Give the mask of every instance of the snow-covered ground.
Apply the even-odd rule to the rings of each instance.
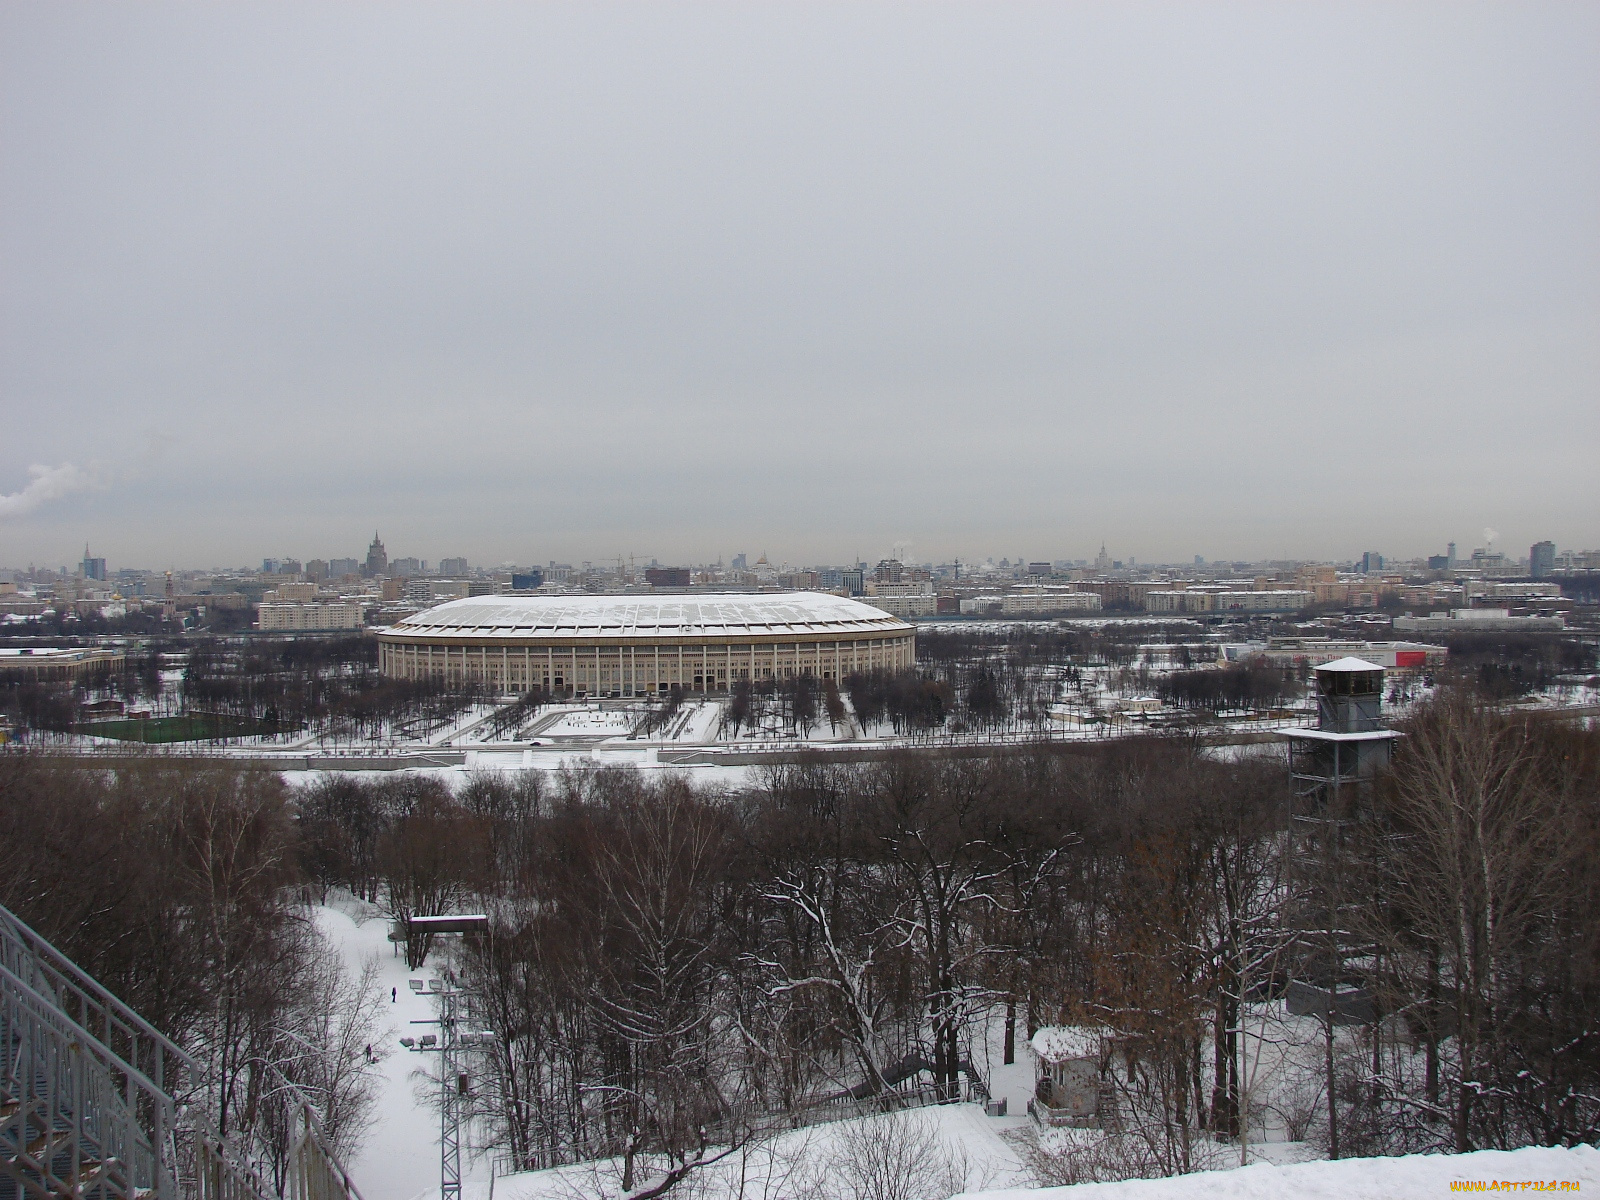
[[[419,1069],[430,1064],[399,1046],[398,1038],[430,1031],[409,1023],[436,1017],[431,1000],[410,990],[409,979],[433,977],[437,961],[410,973],[387,939],[388,924],[374,908],[346,896],[315,910],[319,928],[338,948],[350,974],[357,977],[365,960],[375,958],[389,1026],[373,1043],[383,1076],[374,1129],[349,1167],[368,1200],[411,1200],[438,1186],[438,1122]],[[990,1118],[975,1104],[925,1110],[953,1157],[987,1165],[988,1174],[963,1183],[970,1188],[991,1183],[1028,1184],[1027,1159],[1034,1148],[1057,1153],[1075,1131],[1038,1132],[1026,1110],[1035,1088],[1036,1068],[1024,1026],[1016,1029],[1015,1062],[1004,1063],[1004,1008],[997,1005],[972,1022],[968,1052],[995,1100],[1005,1101],[1007,1116]],[[1310,1037],[1297,1027],[1311,1019],[1289,1017],[1280,1003],[1252,1006],[1246,1023],[1246,1082],[1253,1095],[1251,1157],[1281,1163],[1305,1155],[1306,1147],[1286,1141],[1280,1091],[1293,1088],[1295,1078],[1315,1073],[1315,1064],[1298,1063],[1295,1050]],[[776,1171],[781,1160],[786,1171],[822,1172],[840,1151],[840,1133],[830,1126],[783,1134],[735,1156],[723,1171]],[[537,1173],[541,1177],[506,1193],[532,1200],[573,1192],[606,1196],[606,1165]],[[1238,1147],[1206,1143],[1196,1147],[1197,1161],[1219,1164],[1238,1158]],[[488,1184],[489,1164],[465,1154],[463,1178]],[[502,1179],[496,1193],[511,1185]]]
[[[839,1200],[867,1194],[873,1170],[891,1169],[916,1174],[925,1195],[947,1196],[967,1188],[1024,1183],[1029,1177],[1019,1154],[977,1104],[955,1104],[814,1126],[761,1139],[694,1173],[677,1194],[699,1200]],[[615,1200],[623,1195],[620,1160],[609,1160],[502,1177],[494,1181],[494,1200]],[[488,1200],[487,1184],[463,1188],[463,1200]]]
[[[1005,1099],[1009,1115],[990,1118],[977,1104],[956,1104],[792,1130],[778,1129],[699,1172],[675,1190],[694,1200],[852,1200],[863,1193],[862,1164],[901,1162],[919,1174],[921,1195],[944,1197],[961,1191],[969,1200],[1275,1200],[1301,1196],[1364,1200],[1448,1194],[1453,1182],[1533,1181],[1600,1188],[1600,1151],[1532,1148],[1508,1152],[1296,1163],[1310,1151],[1301,1143],[1286,1142],[1278,1120],[1258,1125],[1250,1153],[1262,1160],[1244,1168],[1204,1171],[1177,1178],[1039,1189],[1029,1163],[1036,1149],[1055,1150],[1054,1140],[1078,1131],[1056,1131],[1040,1136],[1026,1112],[1036,1072],[1023,1028],[1017,1030],[1016,1063],[1003,1063],[1004,1010],[998,1006],[973,1025],[969,1055],[997,1100]],[[388,924],[375,908],[343,895],[314,910],[318,928],[337,948],[353,976],[369,958],[377,961],[387,1026],[373,1041],[382,1081],[371,1133],[347,1165],[366,1200],[428,1200],[439,1192],[438,1119],[422,1069],[430,1063],[400,1046],[398,1038],[430,1031],[410,1023],[435,1019],[433,1002],[412,990],[408,980],[432,978],[436,963],[412,973],[387,940]],[[608,1160],[498,1178],[491,1186],[496,1200],[614,1200],[621,1195],[621,1162]],[[1256,1006],[1263,1044],[1275,1052],[1251,1064],[1263,1097],[1292,1071],[1278,1026],[1296,1021],[1272,1006]],[[490,1163],[469,1153],[470,1133],[462,1150],[463,1200],[490,1200]],[[1216,1154],[1199,1153],[1198,1158],[1221,1166],[1239,1150],[1218,1145]]]
[[[438,1116],[428,1101],[429,1083],[422,1077],[423,1057],[404,1050],[397,1039],[431,1031],[409,1022],[432,1020],[437,1015],[427,995],[413,992],[408,980],[433,978],[437,960],[412,973],[387,940],[388,923],[374,907],[338,894],[314,911],[318,928],[339,951],[349,973],[358,976],[363,962],[375,958],[388,1025],[372,1045],[382,1073],[374,1126],[348,1167],[366,1200],[411,1200],[439,1194]],[[1016,1146],[1001,1135],[1029,1125],[1025,1104],[1032,1091],[1034,1070],[1022,1030],[1017,1034],[1018,1063],[1002,1066],[1002,1026],[998,1011],[988,1027],[988,1050],[974,1046],[974,1058],[987,1063],[994,1095],[1008,1097],[1011,1117],[987,1118],[979,1106],[968,1104],[925,1109],[909,1114],[931,1140],[935,1168],[961,1174],[950,1189],[1024,1183],[1029,1179]],[[686,1193],[708,1200],[716,1196],[823,1197],[831,1194],[826,1180],[859,1141],[870,1138],[873,1118],[786,1132],[761,1140],[706,1171]],[[512,1200],[618,1196],[622,1164],[605,1162],[505,1177],[495,1181],[494,1195]],[[490,1167],[486,1158],[474,1159],[464,1144],[462,1166],[465,1200],[488,1200]]]
[[[697,786],[743,788],[754,780],[758,767],[662,763],[653,749],[636,748],[604,752],[565,749],[548,753],[537,751],[474,752],[465,763],[454,766],[406,768],[409,774],[438,776],[454,788],[462,785],[475,770],[538,770],[554,774],[566,769],[580,770],[611,766],[636,768],[650,775],[666,772],[685,777]],[[294,787],[307,786],[330,772],[311,770],[280,770],[282,777]],[[395,772],[385,770],[357,771],[339,770],[337,777],[373,780],[392,778]]]
[[[552,737],[575,736],[609,737],[628,733],[636,724],[637,718],[633,713],[619,710],[575,709],[560,714],[556,720],[538,729],[539,735]]]
[[[1456,1190],[1513,1191],[1522,1194],[1600,1189],[1600,1151],[1586,1146],[1573,1149],[1531,1147],[1509,1152],[1483,1151],[1461,1155],[1424,1155],[1311,1162],[1281,1166],[1266,1164],[1153,1180],[1139,1180],[1038,1189],[1008,1189],[968,1192],[962,1200],[1287,1200],[1294,1198],[1338,1200],[1405,1200],[1448,1195]]]

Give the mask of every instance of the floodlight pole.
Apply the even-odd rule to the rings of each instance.
[[[447,976],[444,988],[440,994],[441,1102],[440,1152],[441,1158],[441,1200],[460,1200],[461,1190],[460,1165],[460,1119],[461,1115],[460,1068],[456,1031],[456,990],[453,979]]]
[[[440,1034],[438,1049],[441,1057],[440,1156],[441,1200],[461,1200],[460,1158],[461,1113],[465,1090],[460,1065],[460,1046],[457,1033],[457,987],[453,971],[446,967],[438,993]],[[433,934],[482,934],[488,932],[489,922],[486,914],[411,917],[405,922],[408,937],[418,932]]]
[[[456,990],[453,978],[447,973],[439,990],[431,992],[438,999],[440,1016],[437,1021],[413,1021],[412,1024],[438,1024],[440,1028],[437,1045],[414,1045],[409,1037],[401,1042],[412,1052],[436,1052],[440,1054],[440,1164],[441,1200],[460,1200],[461,1187],[460,1170],[461,1076],[457,1033]]]

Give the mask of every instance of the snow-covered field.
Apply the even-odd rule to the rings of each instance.
[[[874,1194],[873,1180],[888,1171],[915,1184],[917,1195],[945,1197],[969,1188],[1021,1183],[1030,1178],[1018,1153],[977,1105],[957,1104],[810,1127],[763,1138],[692,1174],[676,1191],[687,1200],[847,1200]],[[494,1200],[616,1200],[626,1194],[621,1187],[621,1161],[608,1160],[498,1178],[494,1185]],[[487,1200],[487,1188],[463,1189],[465,1200]]]
[[[575,735],[605,737],[625,734],[634,727],[637,719],[631,712],[615,710],[572,710],[561,714],[555,721],[539,729],[539,734],[555,737]]]
[[[1600,1151],[1586,1146],[1573,1149],[1530,1147],[1509,1152],[1483,1151],[1461,1155],[1427,1155],[1311,1162],[1281,1166],[1262,1164],[1155,1180],[1139,1180],[1038,1189],[1005,1189],[966,1193],[964,1200],[1292,1200],[1406,1200],[1448,1195],[1457,1190],[1533,1193],[1538,1191],[1571,1193],[1600,1188]]]

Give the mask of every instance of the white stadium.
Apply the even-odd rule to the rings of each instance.
[[[505,693],[539,689],[576,696],[637,696],[679,688],[688,692],[722,692],[741,680],[778,679],[800,675],[837,679],[861,671],[908,668],[915,663],[915,626],[857,600],[814,592],[752,594],[487,596],[460,599],[416,613],[379,633],[381,671],[388,677],[480,684]]]

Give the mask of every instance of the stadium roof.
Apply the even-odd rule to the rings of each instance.
[[[913,630],[913,626],[877,608],[846,597],[813,592],[751,594],[484,596],[454,600],[406,617],[386,632],[428,636],[573,638],[736,637],[750,635],[807,636],[823,634],[879,634]]]

